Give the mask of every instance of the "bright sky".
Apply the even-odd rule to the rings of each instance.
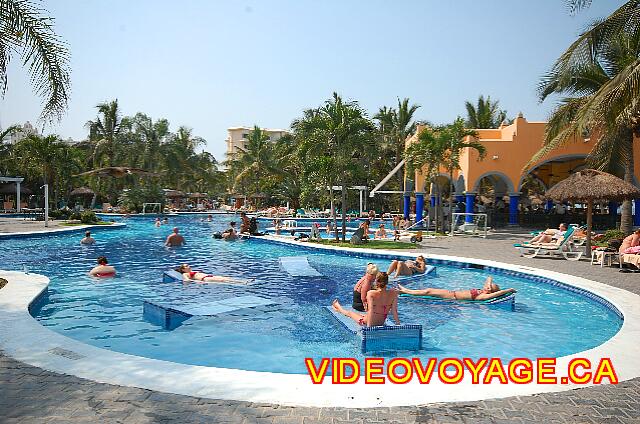
[[[113,0],[105,1],[49,0],[43,5],[56,20],[56,30],[69,44],[72,56],[72,95],[68,112],[60,123],[44,130],[79,140],[87,137],[86,122],[96,116],[95,104],[116,98],[126,116],[141,111],[155,118],[168,118],[173,131],[184,124],[208,141],[207,149],[220,160],[224,159],[226,127],[242,125],[285,129],[305,108],[317,107],[335,91],[344,97],[358,101],[372,115],[383,105],[393,106],[399,96],[421,105],[416,118],[444,124],[465,113],[464,102],[484,94],[498,100],[512,118],[521,110],[528,120],[545,120],[553,102],[538,105],[535,86],[557,57],[594,18],[603,17],[625,2],[596,0],[590,8],[571,17],[563,0],[514,1],[510,0],[411,0],[399,1],[377,0],[253,0],[233,1]],[[9,90],[0,104],[0,125],[5,126],[37,120],[42,103],[32,92],[17,56],[8,72]]]

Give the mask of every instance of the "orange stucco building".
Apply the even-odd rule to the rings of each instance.
[[[552,151],[524,172],[524,168],[533,156],[542,146],[546,126],[546,122],[529,122],[521,114],[509,125],[502,125],[496,129],[477,129],[477,140],[486,147],[486,157],[480,161],[476,150],[466,148],[460,159],[460,170],[454,172],[454,195],[458,201],[465,200],[468,212],[473,205],[482,181],[491,183],[496,197],[510,196],[510,223],[517,223],[518,204],[523,183],[529,175],[539,182],[546,190],[584,166],[584,160],[593,148],[593,142],[588,138],[577,139],[563,147]],[[420,171],[416,171],[414,181],[417,220],[422,216],[425,195],[430,194],[432,198],[437,195],[432,183],[426,187],[424,175]],[[449,185],[449,177],[443,168],[438,179],[444,187]],[[640,147],[634,142],[634,155],[635,163],[640,163]],[[407,144],[415,142],[418,134],[425,126],[419,126],[415,134],[407,140]],[[640,169],[636,168],[636,181],[640,180]],[[405,214],[407,211],[407,192],[405,192]]]

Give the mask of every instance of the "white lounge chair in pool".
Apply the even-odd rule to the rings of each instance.
[[[552,256],[559,255],[568,260],[578,261],[585,252],[581,249],[575,249],[573,242],[575,227],[569,227],[565,233],[563,239],[558,243],[523,244],[519,246],[520,251],[520,255],[529,258],[533,258],[544,255]]]

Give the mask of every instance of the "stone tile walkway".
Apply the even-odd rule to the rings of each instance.
[[[0,423],[203,423],[376,423],[617,423],[640,423],[640,379],[630,380],[614,386],[591,387],[558,393],[473,402],[438,404],[410,407],[356,409],[334,408],[305,408],[205,399],[154,392],[146,390],[98,383],[71,376],[58,374],[20,363],[0,353]],[[618,273],[616,268],[601,268],[584,261],[578,263],[561,260],[520,258],[511,246],[513,242],[521,240],[522,234],[500,233],[489,239],[454,238],[427,242],[423,252],[473,257],[519,264],[573,274],[640,293],[640,275]]]

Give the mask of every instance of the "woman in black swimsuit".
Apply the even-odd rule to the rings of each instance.
[[[390,312],[397,326],[400,325],[397,308],[398,290],[387,290],[388,276],[385,272],[379,272],[376,277],[376,290],[370,290],[367,294],[367,300],[369,307],[365,315],[359,313],[354,311],[347,310],[342,307],[337,298],[333,301],[332,306],[336,311],[356,321],[359,325],[368,327],[385,325],[386,318]]]
[[[374,282],[378,273],[378,268],[374,263],[369,263],[367,266],[365,275],[355,284],[353,291],[353,300],[352,305],[353,309],[363,312],[367,311],[367,299],[366,297],[369,290],[371,290]]]

